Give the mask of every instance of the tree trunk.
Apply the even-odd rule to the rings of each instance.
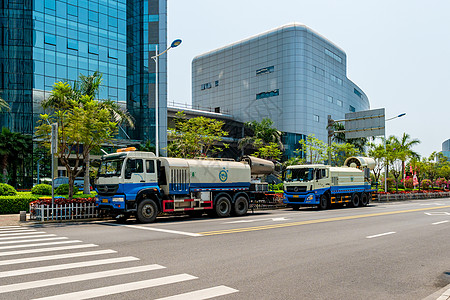
[[[2,156],[2,163],[1,161],[2,169],[3,181],[4,183],[8,183],[8,179],[7,178],[8,174],[7,170],[8,160],[8,155],[6,154]]]

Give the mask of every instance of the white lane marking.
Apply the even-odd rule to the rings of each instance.
[[[146,230],[160,232],[175,234],[181,235],[185,235],[195,237],[203,236],[201,234],[186,232],[171,230],[157,228],[151,227],[147,227],[135,225],[131,225],[115,224],[110,224],[116,226],[121,226],[130,228]]]
[[[92,247],[96,247],[99,245],[91,244],[83,244],[81,245],[74,245],[70,246],[56,247],[44,248],[36,249],[20,250],[4,252],[0,252],[0,256],[4,256],[19,255],[24,254],[37,253],[55,251],[67,250],[85,248]]]
[[[36,238],[46,237],[57,236],[54,234],[43,234],[41,235],[36,235],[26,236],[22,236],[4,237],[0,237],[0,241],[7,240],[25,239]]]
[[[0,287],[0,293],[3,293],[43,287],[77,282],[102,278],[122,275],[126,275],[141,272],[156,270],[166,268],[160,265],[152,264],[154,265],[149,265],[134,267],[95,272],[78,275],[74,275],[62,277],[19,283],[1,286]]]
[[[427,215],[432,216],[436,216],[445,215],[443,216],[447,215],[450,215],[450,213],[448,212],[428,212],[424,214],[426,214]]]
[[[0,237],[11,236],[16,236],[29,235],[33,235],[45,233],[46,232],[42,232],[34,231],[29,232],[27,231],[29,230],[25,230],[28,232],[24,232],[23,231],[19,233],[14,233],[0,234]]]
[[[0,236],[6,236],[11,235],[8,233],[15,233],[32,232],[36,232],[36,230],[31,230],[28,229],[24,230],[5,230],[0,232]]]
[[[432,225],[437,225],[449,222],[448,220],[444,221],[443,221],[432,223]]]
[[[219,286],[200,290],[182,294],[172,296],[158,299],[156,300],[197,300],[208,299],[225,295],[233,293],[238,292],[238,290],[225,286],[221,285],[223,286]]]
[[[147,280],[116,285],[99,288],[64,294],[41,298],[35,299],[33,300],[54,300],[58,299],[71,300],[79,300],[111,295],[142,289],[180,282],[190,280],[197,279],[197,277],[187,274],[181,274],[177,275],[170,276]]]
[[[7,228],[1,227],[0,228],[0,233],[4,231],[17,230],[27,230],[30,228],[26,227],[22,227],[18,226],[14,227],[12,226]]]
[[[370,239],[373,238],[384,236],[394,234],[397,232],[385,232],[387,233],[377,234],[378,235],[367,236],[366,238]]]
[[[5,241],[1,242],[1,245],[10,244],[28,243],[29,242],[47,241],[59,240],[68,239],[67,237],[52,237],[52,238],[34,239],[25,240],[21,240]],[[33,237],[35,237],[34,235]]]
[[[280,221],[284,221],[291,220],[284,217],[280,217],[276,218],[271,218],[263,219],[245,220],[240,220],[228,222],[224,222],[223,224],[227,224],[244,223],[248,223],[262,221],[275,221],[273,222]]]
[[[20,226],[14,225],[10,225],[12,226],[0,226],[0,230],[4,229],[17,228],[25,228]]]
[[[37,256],[25,258],[18,259],[4,260],[0,260],[0,266],[7,265],[36,262],[54,260],[70,258],[90,256],[98,255],[107,254],[117,253],[117,251],[108,249],[107,250],[87,251],[83,252],[79,252],[64,254],[44,256]]]
[[[2,246],[1,245],[0,250],[9,249],[19,248],[36,247],[54,245],[66,244],[75,243],[79,243],[83,241],[77,240],[70,240],[68,241],[50,242],[44,243],[26,244],[16,245]]]
[[[123,257],[106,259],[81,262],[64,264],[49,266],[31,268],[0,272],[0,278],[10,277],[24,275],[40,273],[54,271],[71,269],[102,265],[133,261],[139,260],[140,259],[135,257],[129,256]]]

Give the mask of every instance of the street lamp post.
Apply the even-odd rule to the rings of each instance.
[[[387,178],[388,174],[387,157],[386,140],[386,133],[385,131],[384,138],[384,147],[386,156],[385,161],[385,184],[384,191],[387,192]],[[407,113],[403,113],[385,120],[385,122],[388,121],[405,116],[406,114]]]
[[[155,140],[156,156],[159,157],[159,86],[159,77],[158,79],[159,71],[159,56],[160,56],[168,51],[172,48],[174,48],[180,45],[182,41],[181,39],[177,39],[172,42],[172,44],[167,49],[160,53],[158,53],[158,45],[156,45],[155,54],[155,56],[150,57],[154,60],[155,64],[155,75],[156,73],[155,80]]]

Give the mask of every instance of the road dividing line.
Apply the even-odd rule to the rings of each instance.
[[[446,223],[450,222],[447,220],[445,221],[443,221],[432,223],[432,225],[437,225],[445,223]]]
[[[159,265],[153,264],[154,265],[149,265],[119,269],[104,271],[95,272],[77,275],[68,276],[48,279],[41,280],[28,282],[24,282],[13,284],[8,285],[0,286],[0,293],[4,293],[24,290],[56,285],[78,282],[97,279],[116,276],[132,274],[136,273],[156,270],[160,269],[164,269],[165,267]]]
[[[51,242],[44,243],[26,244],[16,245],[2,246],[1,245],[0,250],[9,249],[21,248],[34,247],[44,246],[55,245],[65,244],[76,243],[80,243],[83,241],[77,240],[71,240],[67,241]]]
[[[0,252],[0,257],[3,256],[19,255],[24,254],[37,253],[55,251],[69,250],[76,249],[92,247],[98,247],[98,245],[92,244],[84,244],[80,245],[76,245],[59,247],[40,248],[38,249],[18,250],[14,251]]]
[[[70,300],[79,300],[105,296],[127,292],[137,290],[160,286],[168,284],[176,283],[190,280],[197,279],[197,277],[187,274],[180,274],[176,275],[170,276],[147,280],[116,285],[82,291],[64,294],[41,298],[35,299],[33,300],[55,300],[59,299]]]
[[[31,268],[0,272],[0,278],[11,277],[16,276],[33,274],[54,271],[65,270],[69,269],[80,268],[110,264],[125,262],[136,261],[140,259],[135,257],[129,256],[125,257],[106,259],[98,260],[82,262],[64,264],[49,266]]]
[[[367,236],[366,238],[370,239],[373,238],[384,236],[394,234],[397,232],[385,232],[387,233],[377,234],[378,235]]]
[[[321,223],[338,221],[351,220],[370,217],[383,216],[414,212],[425,211],[437,209],[450,208],[450,206],[441,206],[437,207],[434,207],[415,209],[396,211],[376,213],[359,215],[348,216],[344,217],[338,217],[322,219],[317,219],[305,221],[293,222],[287,223],[283,223],[271,225],[260,226],[229,229],[213,231],[203,232],[197,233],[204,236],[205,236],[235,233],[255,231],[296,226]]]
[[[63,254],[56,255],[42,256],[24,258],[18,259],[4,260],[0,260],[0,266],[7,265],[26,263],[30,263],[37,262],[54,260],[71,258],[80,257],[100,255],[107,254],[117,253],[117,251],[109,249],[105,250],[89,251],[83,252],[79,252]]]
[[[203,236],[201,234],[195,233],[186,232],[171,230],[149,227],[134,225],[113,224],[112,224],[109,224],[115,226],[120,226],[130,228],[145,230],[160,232],[175,234],[181,235],[185,235],[195,237]]]
[[[238,290],[231,288],[221,285],[223,286],[219,286],[211,288],[204,289],[187,293],[156,299],[159,300],[197,300],[208,299],[225,295],[233,293],[238,292]]]
[[[57,236],[54,234],[41,234],[43,235],[22,236],[4,237],[0,237],[0,241],[7,240],[27,239],[34,238],[48,237],[52,237]]]

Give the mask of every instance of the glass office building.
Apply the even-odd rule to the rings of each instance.
[[[78,79],[79,74],[89,75],[96,71],[103,73],[103,83],[99,93],[99,98],[113,100],[126,107],[136,120],[135,130],[127,129],[129,138],[144,141],[154,141],[155,131],[155,65],[151,57],[154,53],[158,44],[160,50],[166,48],[166,0],[0,0],[0,95],[10,106],[11,112],[0,114],[0,126],[7,126],[11,131],[33,134],[41,110],[40,103],[44,98],[49,96],[54,83],[58,81],[72,82]],[[165,58],[161,57],[159,63],[160,135],[161,148],[166,147],[166,65]],[[122,132],[124,139],[128,137]]]
[[[195,57],[192,63],[192,101],[194,106],[209,107],[218,112],[227,110],[238,122],[260,121],[264,118],[270,118],[277,129],[287,133],[284,139],[286,150],[286,156],[291,156],[298,147],[298,141],[311,133],[326,143],[327,139],[327,116],[331,115],[334,120],[345,119],[345,113],[366,110],[370,108],[369,100],[363,91],[347,77],[347,58],[345,52],[327,39],[303,24],[292,23],[223,47]]]

